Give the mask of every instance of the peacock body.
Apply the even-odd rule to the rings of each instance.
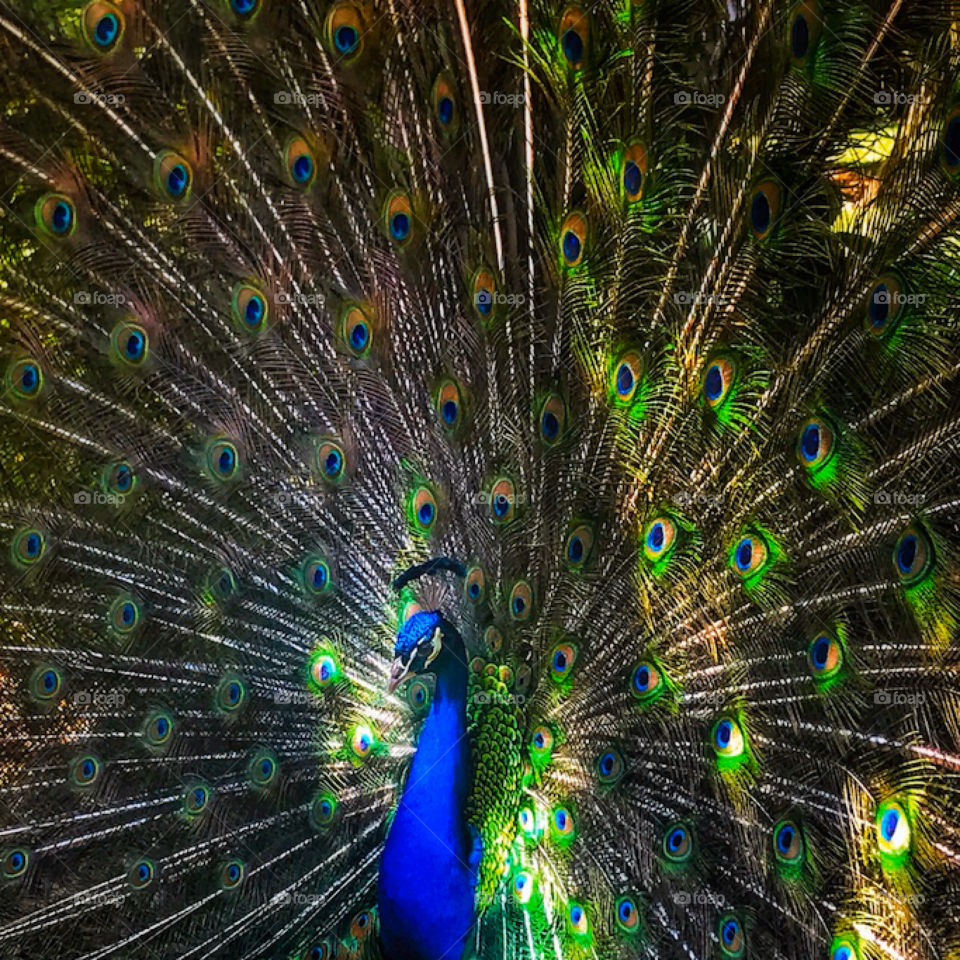
[[[5,0],[0,6],[0,536],[5,552],[0,569],[0,957],[102,960],[617,960],[621,958],[953,960],[960,956],[960,723],[957,640],[960,611],[960,194],[960,10],[954,0],[368,0]]]

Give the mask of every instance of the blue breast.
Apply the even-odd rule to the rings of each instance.
[[[381,859],[378,889],[381,946],[386,960],[460,960],[475,919],[474,900],[476,865],[463,811],[469,788],[469,744],[465,720],[466,677],[438,677],[437,692],[423,725],[416,754]]]

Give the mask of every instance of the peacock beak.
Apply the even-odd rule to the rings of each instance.
[[[387,687],[387,694],[393,693],[396,689],[406,678],[409,672],[409,664],[404,662],[401,658],[397,658],[393,663],[391,667],[390,676]]]

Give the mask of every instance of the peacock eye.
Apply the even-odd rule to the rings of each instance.
[[[575,821],[572,811],[566,806],[562,805],[554,808],[551,816],[550,823],[551,835],[555,841],[561,842],[572,840],[576,832]]]
[[[625,763],[622,755],[619,750],[612,748],[602,753],[597,759],[595,764],[597,776],[600,783],[606,786],[612,786],[621,779],[625,771]]]
[[[794,6],[788,19],[788,40],[790,55],[794,64],[799,65],[806,63],[816,46],[820,33],[822,14],[817,0],[803,0]]]
[[[340,669],[338,662],[331,653],[320,653],[313,658],[310,667],[310,677],[314,684],[321,689],[329,687],[339,679]]]
[[[248,763],[247,772],[248,779],[253,788],[264,789],[270,786],[275,780],[278,770],[277,760],[269,750],[261,749],[254,752]]]
[[[203,784],[197,784],[185,788],[182,798],[183,811],[189,816],[194,817],[199,815],[205,811],[210,800],[211,794],[209,788]]]
[[[838,938],[834,943],[831,950],[831,960],[858,960],[859,954],[854,945],[851,941],[844,938]]]
[[[589,922],[585,907],[574,900],[568,904],[567,911],[567,920],[574,935],[579,937],[584,936],[589,932]]]
[[[54,193],[48,193],[39,198],[34,207],[34,219],[38,228],[49,236],[60,239],[70,236],[76,227],[76,210],[74,202],[64,194]]]
[[[316,829],[324,829],[330,826],[336,818],[339,806],[337,796],[328,790],[318,794],[314,799],[311,805],[311,818]]]
[[[492,272],[485,267],[481,267],[474,274],[471,286],[472,305],[480,320],[489,320],[493,314],[497,303],[496,281]]]
[[[43,386],[43,376],[39,365],[31,359],[21,359],[12,362],[6,371],[5,380],[8,388],[18,400],[32,400],[39,396]]]
[[[108,611],[108,619],[111,629],[120,636],[127,636],[133,633],[139,625],[142,615],[142,608],[138,599],[129,594],[122,594],[113,600]]]
[[[414,491],[410,500],[410,505],[409,509],[414,529],[422,535],[427,535],[433,532],[436,525],[437,515],[437,505],[436,498],[432,491],[426,486],[420,486]]]
[[[645,147],[639,142],[633,142],[627,148],[621,162],[621,186],[625,199],[630,203],[634,203],[642,199],[648,168],[648,159]]]
[[[514,584],[510,592],[509,603],[510,615],[513,620],[521,622],[529,619],[533,610],[533,590],[526,581],[521,580]]]
[[[172,150],[166,150],[159,153],[155,159],[153,168],[155,184],[161,196],[174,201],[181,201],[189,196],[193,180],[192,168],[187,160]]]
[[[551,674],[555,680],[564,680],[570,676],[576,663],[578,652],[576,645],[569,642],[560,642],[555,644],[550,653]]]
[[[715,722],[711,735],[711,741],[715,752],[718,758],[734,759],[743,755],[745,748],[745,743],[742,729],[737,721],[729,717],[723,717]]]
[[[876,280],[868,293],[864,318],[864,326],[868,334],[879,340],[888,336],[896,327],[902,316],[906,299],[903,292],[903,284],[899,277],[893,274],[885,274]]]
[[[522,870],[515,875],[513,883],[513,894],[519,904],[523,905],[529,903],[533,895],[535,889],[535,885],[532,874],[528,871]]]
[[[31,859],[30,852],[25,848],[19,847],[4,851],[0,856],[0,870],[5,879],[15,879],[25,875]]]
[[[586,565],[591,555],[594,541],[594,532],[589,524],[579,524],[570,531],[566,539],[564,550],[567,567],[574,571],[578,571]]]
[[[300,136],[292,136],[285,146],[284,156],[287,173],[294,185],[303,188],[309,187],[313,182],[316,172],[316,163],[313,151],[305,139]]]
[[[128,320],[119,322],[113,329],[110,336],[110,341],[113,354],[121,361],[130,366],[141,366],[147,358],[149,350],[149,340],[147,332],[143,326],[133,321]]]
[[[589,21],[588,16],[584,10],[578,6],[570,6],[563,11],[559,20],[558,33],[560,49],[565,61],[570,68],[578,70],[583,66],[586,54],[589,32]]]
[[[407,194],[401,191],[395,191],[388,197],[384,211],[384,219],[388,236],[398,247],[406,246],[412,238],[414,220],[412,204]]]
[[[229,481],[236,476],[239,465],[239,455],[236,445],[231,441],[224,439],[218,439],[209,444],[206,459],[211,476],[220,481]]]
[[[636,352],[630,351],[621,356],[614,366],[613,377],[613,396],[615,401],[620,404],[627,404],[635,400],[643,374],[643,363],[641,357]]]
[[[469,569],[464,582],[464,594],[466,598],[470,603],[475,604],[479,603],[485,598],[486,592],[485,578],[482,568],[477,566]]]
[[[826,680],[836,675],[842,667],[843,659],[843,653],[842,648],[838,640],[829,634],[821,634],[812,641],[808,650],[808,662],[813,677],[817,680]]]
[[[265,329],[269,314],[269,309],[266,297],[259,287],[247,282],[238,282],[235,286],[232,293],[232,312],[235,324],[243,333],[254,334],[260,333]]]
[[[539,757],[548,757],[553,746],[554,742],[554,735],[549,727],[541,725],[535,729],[531,737],[530,745],[533,753]]]
[[[46,540],[44,534],[39,529],[29,528],[16,533],[13,540],[13,553],[15,561],[22,566],[30,566],[37,563],[43,556],[46,549]]]
[[[744,954],[746,945],[744,932],[740,920],[732,914],[725,914],[720,918],[718,930],[722,953],[725,957],[738,958]]]
[[[126,461],[119,461],[108,465],[103,475],[103,482],[109,494],[125,495],[131,493],[136,485],[137,477],[131,465]]]
[[[448,379],[442,382],[436,396],[435,407],[442,428],[449,433],[455,432],[460,425],[463,405],[460,387],[455,381]]]
[[[156,874],[156,869],[152,860],[148,858],[141,858],[133,864],[128,873],[127,878],[129,885],[135,889],[140,890],[149,886],[155,878]]]
[[[560,230],[560,249],[562,264],[568,268],[578,267],[582,262],[586,243],[587,231],[587,221],[584,215],[578,212],[574,212],[567,215]]]
[[[435,116],[446,134],[451,134],[457,129],[459,120],[458,100],[453,83],[446,74],[440,74],[435,81],[432,93],[432,98]]]
[[[346,464],[346,454],[342,445],[334,439],[323,439],[318,444],[316,454],[317,468],[322,479],[327,483],[334,486],[340,483],[345,476]]]
[[[361,942],[369,936],[374,927],[374,914],[372,910],[362,910],[354,916],[351,922],[350,929],[351,936],[356,940]]]
[[[33,697],[40,701],[51,701],[59,695],[63,686],[63,676],[58,668],[51,666],[43,666],[34,671],[30,683],[30,691]]]
[[[71,764],[70,773],[72,782],[79,787],[88,787],[93,785],[99,778],[101,771],[100,761],[92,755],[85,755],[78,758]]]
[[[172,716],[165,711],[160,710],[149,713],[143,728],[143,738],[147,746],[153,751],[163,751],[171,741],[175,725]]]
[[[802,860],[804,852],[804,843],[803,836],[800,826],[794,821],[789,819],[778,822],[774,828],[773,835],[774,853],[778,861],[786,865],[796,865]]]
[[[822,418],[812,417],[805,421],[799,432],[797,442],[797,453],[800,463],[808,470],[815,473],[823,469],[831,460],[835,451],[835,434],[829,423]]]
[[[375,738],[372,730],[367,724],[358,724],[354,729],[352,733],[350,742],[351,748],[355,756],[359,759],[365,759],[370,755],[375,743]]]
[[[235,889],[241,885],[245,876],[245,866],[243,862],[237,859],[228,861],[221,867],[220,876],[220,885],[222,889],[229,890]]]
[[[776,224],[782,200],[782,195],[780,187],[774,180],[768,179],[758,184],[754,189],[750,199],[750,222],[751,232],[756,240],[765,240],[771,234]]]
[[[638,932],[641,924],[641,917],[636,898],[632,895],[621,895],[618,899],[615,906],[615,918],[618,928],[625,933],[634,934]]]
[[[108,53],[115,49],[123,35],[124,27],[124,20],[120,11],[113,3],[103,2],[89,3],[84,12],[83,19],[83,29],[86,40],[96,50],[101,53]]]
[[[340,322],[340,332],[342,340],[348,352],[357,359],[363,358],[370,351],[373,341],[373,332],[371,322],[362,308],[353,302],[345,306],[342,312]]]
[[[765,539],[757,533],[750,533],[743,536],[735,545],[732,552],[732,563],[735,573],[743,580],[749,582],[758,578],[766,568],[769,552]]]
[[[517,500],[516,487],[512,480],[506,477],[500,477],[494,481],[489,493],[490,511],[491,518],[497,525],[504,525],[509,523],[516,517],[516,506]]]
[[[262,0],[229,0],[230,6],[234,13],[241,19],[251,19],[259,12]]]
[[[650,521],[646,526],[643,532],[643,549],[644,555],[650,562],[655,564],[663,562],[671,555],[676,544],[677,532],[677,527],[674,521],[668,516],[660,516]]]
[[[690,859],[693,851],[693,839],[689,830],[684,824],[673,824],[665,831],[663,843],[663,853],[668,860],[674,863],[682,863]]]
[[[914,585],[923,579],[931,569],[934,558],[933,547],[925,530],[920,525],[916,524],[907,528],[898,539],[894,549],[894,564],[897,575],[905,587]]]
[[[310,555],[302,562],[300,570],[300,578],[304,589],[308,595],[316,597],[321,595],[327,591],[331,583],[331,573],[329,563],[324,557],[317,555]]]
[[[237,677],[228,675],[220,680],[216,688],[215,701],[217,709],[223,713],[229,714],[238,712],[244,705],[247,694],[243,681]]]
[[[878,849],[884,859],[890,861],[902,860],[909,854],[911,843],[911,826],[903,807],[897,800],[887,800],[880,804],[876,816],[875,824]]]
[[[634,668],[631,674],[631,691],[639,701],[649,701],[655,696],[662,686],[662,679],[660,671],[655,664],[649,661],[641,661]]]
[[[566,408],[562,399],[557,393],[551,393],[543,403],[540,410],[539,427],[541,440],[549,447],[559,442],[563,435],[566,424]]]
[[[711,360],[707,365],[703,377],[702,390],[704,398],[709,408],[714,409],[721,406],[729,396],[736,377],[736,366],[731,357],[721,355]]]

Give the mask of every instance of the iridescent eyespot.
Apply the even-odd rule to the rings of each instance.
[[[240,19],[249,20],[256,16],[260,9],[261,5],[261,0],[229,0],[229,4],[232,10]]]
[[[804,855],[804,839],[802,829],[798,823],[789,819],[778,821],[773,830],[773,848],[776,859],[780,862],[788,866],[800,864]]]
[[[900,278],[894,274],[889,273],[877,278],[868,294],[864,319],[864,327],[869,334],[878,339],[883,338],[895,329],[902,315],[906,298]]]
[[[642,200],[648,169],[648,157],[645,145],[635,140],[626,148],[621,162],[620,175],[620,182],[622,191],[627,202],[632,203]]]
[[[33,672],[30,682],[30,691],[33,697],[40,701],[53,701],[61,692],[63,684],[62,672],[54,666],[46,665],[38,668]]]
[[[119,322],[113,329],[110,336],[111,344],[115,356],[123,362],[131,366],[142,366],[148,356],[149,350],[149,340],[147,332],[143,326],[133,321],[128,320]]]
[[[228,714],[236,713],[242,709],[246,701],[247,693],[244,682],[238,677],[231,675],[227,675],[218,682],[215,695],[216,706],[221,711]]]
[[[269,312],[268,302],[265,295],[261,289],[247,282],[241,281],[235,285],[232,292],[231,307],[234,321],[238,328],[247,333],[253,334],[262,332],[266,328]]]
[[[13,559],[20,566],[29,567],[40,561],[46,551],[46,538],[41,530],[34,528],[26,528],[15,533],[12,543]]]
[[[914,585],[924,578],[930,570],[934,561],[934,550],[928,535],[922,526],[915,524],[907,528],[897,540],[893,555],[894,568],[899,579],[906,586]]]
[[[373,343],[373,327],[368,317],[358,304],[352,303],[346,305],[343,310],[340,323],[341,336],[347,350],[356,358],[361,358],[369,352]]]
[[[331,438],[324,438],[318,444],[316,454],[317,469],[321,478],[330,485],[337,485],[344,479],[346,468],[346,454],[342,445],[337,441]]]
[[[315,155],[307,142],[302,136],[293,136],[287,142],[284,153],[285,168],[292,183],[297,187],[306,188],[312,184],[317,172]]]
[[[464,581],[464,595],[468,602],[475,604],[480,602],[485,598],[486,592],[486,587],[484,574],[482,568],[476,566],[469,569]]]
[[[557,393],[551,393],[545,400],[540,408],[539,423],[539,431],[541,440],[550,447],[562,439],[566,426],[566,408],[563,400]]]
[[[945,169],[952,177],[960,173],[960,104],[953,106],[949,111],[943,124],[941,137],[942,147],[942,161]]]
[[[746,941],[743,927],[740,921],[734,914],[726,913],[719,919],[718,932],[723,957],[736,958],[743,956],[746,948]]]
[[[576,828],[574,815],[570,808],[560,805],[553,809],[550,820],[550,832],[553,839],[558,840],[572,839],[575,834]]]
[[[808,650],[808,662],[811,673],[815,680],[826,680],[836,675],[840,670],[843,664],[843,648],[837,639],[829,634],[820,634],[811,643]]]
[[[886,861],[904,859],[910,853],[911,839],[911,828],[909,819],[901,803],[894,799],[888,799],[879,805],[875,821],[877,844],[880,854]]]
[[[567,64],[576,71],[583,67],[586,56],[589,37],[589,21],[588,16],[584,10],[578,6],[570,6],[565,9],[561,15],[558,28],[559,43],[561,52]]]
[[[729,717],[722,717],[715,722],[711,734],[711,743],[718,758],[734,759],[741,756],[745,749],[745,742],[743,732],[738,721]]]
[[[732,564],[734,571],[742,580],[749,581],[759,576],[765,567],[769,556],[769,552],[766,542],[759,534],[750,533],[741,537],[734,546],[732,553]]]
[[[764,240],[771,234],[777,222],[782,201],[781,187],[774,180],[770,179],[761,182],[754,188],[750,200],[750,226],[752,234],[756,240]]]
[[[805,63],[815,48],[820,34],[822,18],[819,3],[814,0],[804,0],[794,6],[788,19],[788,39],[791,58],[794,64],[799,65]]]
[[[806,420],[798,433],[797,446],[797,455],[800,462],[805,468],[813,473],[820,471],[831,461],[835,452],[835,435],[833,429],[827,420],[821,417],[813,417]]]
[[[532,808],[528,806],[522,806],[518,814],[518,824],[521,831],[528,836],[533,836],[537,831],[537,823],[535,814]]]
[[[39,366],[34,360],[26,358],[13,361],[6,370],[5,381],[8,388],[15,398],[22,400],[33,400],[39,395],[43,387],[43,375]]]
[[[677,532],[677,527],[675,523],[669,516],[664,515],[655,518],[646,525],[643,532],[643,552],[647,560],[655,564],[666,560],[671,554],[676,544]]]
[[[130,886],[137,890],[142,890],[149,886],[154,880],[156,876],[156,868],[154,862],[149,858],[144,857],[136,861],[131,867],[127,875],[127,881]]]
[[[534,756],[539,757],[548,758],[552,750],[554,743],[554,735],[551,729],[545,725],[541,725],[536,728],[531,735],[530,744],[531,751]]]
[[[89,44],[100,53],[107,53],[113,50],[121,40],[124,29],[124,19],[122,13],[113,3],[103,2],[93,2],[86,7],[82,20],[84,35]]]
[[[509,595],[509,610],[512,620],[521,622],[528,620],[533,613],[533,590],[526,581],[521,580],[514,584]]]
[[[481,320],[488,320],[494,312],[497,300],[496,281],[492,272],[482,266],[474,275],[471,287],[471,301],[474,309]]]
[[[245,864],[240,859],[234,859],[226,862],[221,866],[220,873],[220,887],[224,890],[233,890],[237,888],[242,884],[245,877]]]
[[[562,681],[570,677],[577,662],[578,650],[575,644],[563,641],[554,645],[549,656],[551,671],[551,675],[555,680]]]
[[[384,217],[385,227],[389,238],[398,246],[403,247],[409,242],[413,235],[414,217],[411,201],[407,194],[401,191],[395,191],[388,197],[384,210]]]
[[[596,761],[596,771],[598,779],[602,785],[610,786],[618,782],[622,777],[625,771],[625,762],[620,751],[614,748],[610,748],[600,754]]]
[[[167,748],[172,738],[175,726],[172,716],[164,710],[154,710],[148,714],[144,724],[142,733],[144,741],[149,748],[156,750]]]
[[[334,684],[339,680],[341,673],[339,663],[332,653],[320,651],[312,655],[310,662],[310,677],[313,684],[320,689],[324,689]]]
[[[210,443],[207,453],[207,466],[212,476],[216,479],[223,481],[229,481],[236,476],[239,466],[239,456],[237,448],[230,440],[220,439]]]
[[[630,894],[619,896],[615,904],[614,915],[617,927],[624,933],[635,934],[641,929],[641,916],[636,897]]]
[[[100,777],[101,771],[100,761],[94,756],[87,754],[79,757],[73,761],[70,767],[70,777],[73,784],[78,787],[89,787],[94,785]]]
[[[350,935],[358,942],[363,942],[373,931],[375,927],[375,912],[372,910],[361,910],[352,918],[350,926]]]
[[[691,858],[693,851],[693,838],[691,830],[685,825],[681,823],[676,823],[666,827],[662,847],[664,855],[671,863],[683,863]]]
[[[421,714],[426,711],[430,704],[431,696],[429,686],[424,679],[417,677],[412,680],[409,684],[406,691],[406,697],[407,701],[416,714]]]
[[[355,756],[359,759],[365,759],[370,753],[375,744],[375,738],[372,730],[367,724],[358,724],[354,729],[351,736],[350,743],[351,748]]]
[[[194,783],[186,786],[183,791],[181,799],[183,813],[190,817],[196,817],[202,814],[207,808],[211,798],[210,788],[204,783]]]
[[[717,356],[708,363],[704,372],[702,388],[705,401],[710,408],[716,408],[722,405],[729,395],[736,376],[736,368],[732,359],[726,356]]]
[[[319,942],[311,946],[297,957],[302,957],[302,960],[336,960],[338,948],[332,946],[326,942]]]
[[[455,432],[461,423],[463,411],[463,402],[460,387],[455,381],[448,379],[442,381],[436,395],[435,404],[435,409],[442,427],[446,431],[451,433]]]
[[[587,221],[584,215],[578,212],[572,212],[565,218],[560,231],[560,251],[562,263],[568,268],[577,267],[582,263],[587,237]]]
[[[516,514],[516,507],[517,497],[515,485],[511,479],[504,477],[500,477],[492,484],[489,495],[489,505],[491,518],[495,523],[503,525],[512,521]]]
[[[116,461],[107,465],[102,475],[102,484],[106,493],[122,497],[132,493],[137,483],[137,475],[128,461]]]
[[[74,202],[64,194],[56,193],[48,193],[39,198],[34,207],[34,217],[37,227],[48,235],[60,239],[70,236],[74,232],[76,225],[76,210]]]
[[[500,630],[494,625],[489,625],[484,632],[484,645],[489,654],[494,655],[498,654],[502,648],[503,644],[503,636]]]
[[[255,788],[262,789],[271,785],[276,778],[278,771],[278,766],[276,758],[271,751],[264,749],[258,749],[252,754],[247,767],[247,776],[250,783]]]
[[[641,357],[635,351],[629,351],[621,356],[614,365],[611,385],[614,400],[618,403],[627,404],[634,400],[643,376],[643,363]]]
[[[333,824],[336,818],[339,804],[335,795],[329,791],[323,791],[316,796],[311,805],[311,819],[315,828],[322,830]]]
[[[189,196],[193,180],[192,169],[188,161],[170,149],[161,152],[155,157],[153,170],[155,183],[162,196],[175,201],[181,201]]]
[[[581,523],[576,526],[568,533],[564,546],[564,555],[567,565],[571,570],[579,571],[586,565],[591,556],[594,542],[594,534],[590,525]]]
[[[206,577],[206,586],[208,595],[214,602],[222,604],[230,600],[237,592],[237,582],[233,573],[228,567],[214,567]]]
[[[533,677],[532,670],[529,664],[523,663],[518,666],[515,671],[514,688],[515,693],[521,696],[525,696],[531,687]]]
[[[26,872],[29,866],[31,855],[27,848],[20,847],[6,850],[0,855],[0,871],[5,879],[11,880],[22,877]]]
[[[436,498],[433,492],[427,486],[420,486],[414,490],[410,498],[408,509],[412,524],[415,530],[422,535],[429,535],[435,528],[437,520],[438,510]]]
[[[636,698],[641,701],[647,701],[653,698],[661,688],[663,681],[660,671],[652,661],[642,661],[633,668],[631,675],[631,691]]]
[[[589,923],[587,914],[583,905],[575,901],[572,901],[568,904],[566,913],[567,917],[567,921],[574,936],[578,937],[582,937],[587,935],[589,931]]]
[[[130,594],[119,594],[111,603],[108,610],[108,624],[113,631],[122,636],[127,636],[133,633],[139,626],[142,614],[142,608],[138,599]]]
[[[514,876],[512,887],[514,896],[518,903],[524,905],[529,903],[535,891],[535,882],[532,874],[525,870],[521,870]]]
[[[831,946],[831,960],[859,960],[859,951],[853,938],[844,936],[835,938]]]
[[[459,107],[458,100],[453,83],[446,74],[440,74],[435,81],[432,93],[432,99],[435,116],[445,133],[449,135],[455,132],[459,125]]]
[[[329,44],[343,63],[353,63],[363,52],[364,25],[359,11],[354,3],[343,2],[333,5],[326,19],[326,34]]]

